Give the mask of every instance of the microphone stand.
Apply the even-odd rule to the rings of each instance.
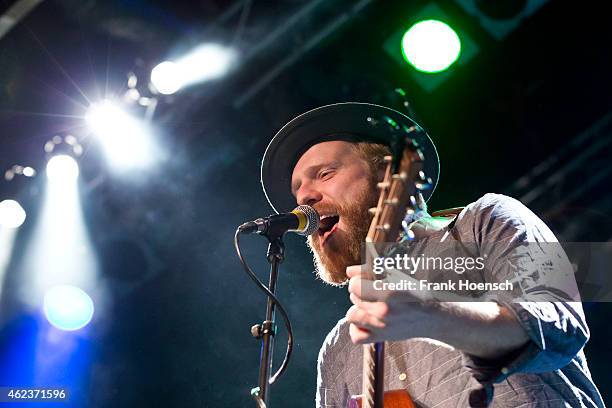
[[[269,399],[269,386],[270,372],[272,368],[273,349],[275,330],[275,303],[272,298],[267,297],[266,314],[265,320],[260,324],[256,324],[251,328],[251,332],[254,337],[258,339],[262,339],[262,344],[260,356],[259,381],[259,386],[251,391],[252,396],[257,400],[259,407],[267,407]],[[278,276],[278,266],[284,259],[284,245],[282,238],[284,233],[279,233],[272,232],[269,234],[264,234],[269,242],[267,253],[267,259],[270,264],[269,290],[273,295],[275,293]]]

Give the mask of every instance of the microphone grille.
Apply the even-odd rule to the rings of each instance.
[[[320,217],[317,211],[313,207],[306,205],[300,205],[293,211],[300,211],[306,216],[307,220],[306,228],[302,231],[295,231],[299,234],[305,236],[311,235],[313,233],[318,230],[320,223]]]

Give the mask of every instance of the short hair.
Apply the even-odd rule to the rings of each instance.
[[[361,141],[352,143],[350,144],[359,157],[363,159],[368,165],[375,176],[379,171],[383,169],[385,164],[384,157],[391,155],[391,151],[389,147],[383,144],[381,144]]]

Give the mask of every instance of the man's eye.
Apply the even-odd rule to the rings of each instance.
[[[333,169],[328,169],[330,170],[326,170],[322,171],[319,175],[319,178],[323,179],[328,178],[332,175],[333,175],[334,171]]]

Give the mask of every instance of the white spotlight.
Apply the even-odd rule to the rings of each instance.
[[[186,78],[185,81],[190,83],[218,78],[228,72],[236,58],[236,52],[232,49],[216,44],[208,44],[199,47],[189,54],[178,61],[182,75]]]
[[[94,132],[105,137],[116,137],[117,132],[121,130],[125,123],[125,116],[128,116],[111,102],[107,100],[105,100],[100,103],[95,103],[90,106],[85,117],[87,123]]]
[[[33,177],[36,175],[36,171],[31,167],[28,166],[23,169],[23,175],[27,177]]]
[[[151,82],[160,93],[167,94],[171,94],[177,91],[184,86],[218,78],[228,73],[232,67],[236,60],[237,54],[234,49],[215,44],[206,44],[197,48],[185,56],[174,62],[169,61],[165,61],[159,64],[152,70],[151,77]]]
[[[151,75],[151,81],[154,87],[161,93],[167,95],[175,93],[177,91],[182,87],[183,83],[178,66],[174,62],[168,61],[164,61],[153,68]]]
[[[90,128],[97,136],[105,151],[108,160],[120,167],[143,167],[150,164],[155,153],[154,148],[151,143],[144,124],[129,115],[120,109],[110,101],[106,100],[102,102],[91,105],[85,118]]]
[[[75,159],[67,155],[59,155],[51,157],[47,164],[47,177],[51,182],[56,183],[68,184],[74,182],[78,178],[79,172],[79,168]]]
[[[3,200],[0,204],[0,226],[13,229],[17,228],[23,224],[26,218],[26,213],[22,206],[18,202],[14,200]]]

